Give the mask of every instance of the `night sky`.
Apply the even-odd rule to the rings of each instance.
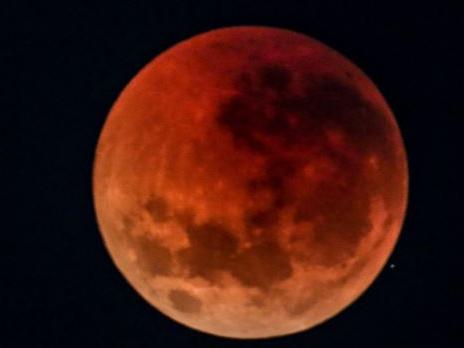
[[[14,163],[2,168],[8,178],[4,183],[7,222],[1,234],[1,245],[5,246],[2,281],[0,347],[365,347],[462,347],[463,319],[457,308],[462,301],[463,253],[464,230],[458,214],[462,204],[458,199],[458,173],[461,161],[463,73],[462,12],[442,1],[428,5],[423,1],[404,1],[398,6],[389,1],[372,1],[362,7],[359,1],[299,1],[182,1],[118,2],[83,5],[36,1],[29,4],[3,4],[1,14],[6,40],[1,53],[4,67],[2,101],[4,106],[2,138],[8,142],[2,149],[3,158]],[[270,340],[244,341],[219,338],[191,330],[173,322],[149,306],[128,284],[112,263],[98,231],[93,208],[91,180],[94,151],[101,128],[112,104],[128,81],[152,58],[179,41],[208,30],[232,25],[262,25],[280,27],[301,32],[319,40],[348,57],[376,83],[394,112],[403,135],[409,160],[410,196],[403,232],[386,268],[361,298],[335,318],[307,332]]]

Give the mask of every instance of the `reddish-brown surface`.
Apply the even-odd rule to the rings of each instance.
[[[365,290],[380,271],[395,244],[404,217],[407,195],[407,168],[403,143],[392,113],[377,89],[361,71],[339,54],[310,38],[285,30],[257,27],[240,27],[213,31],[180,43],[156,58],[135,77],[119,97],[110,113],[99,140],[94,167],[94,192],[97,215],[104,240],[115,263],[131,284],[148,302],[173,319],[191,327],[218,335],[245,338],[277,336],[307,329],[331,317],[347,306]]]

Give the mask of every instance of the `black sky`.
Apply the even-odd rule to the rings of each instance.
[[[0,347],[375,347],[462,347],[463,316],[456,310],[463,297],[464,287],[458,283],[463,279],[463,227],[459,216],[461,205],[458,172],[461,165],[463,70],[463,14],[448,2],[404,1],[394,4],[390,1],[369,1],[367,5],[357,1],[172,1],[85,3],[31,1],[0,4],[6,41],[0,54],[4,63],[2,102],[3,137],[8,143],[2,150],[3,157],[14,162],[3,167],[9,179],[4,182],[8,212],[1,242],[6,248],[2,281]],[[352,60],[371,77],[385,96],[396,116],[406,144],[410,169],[410,200],[403,232],[390,261],[396,268],[386,268],[368,291],[354,304],[337,317],[310,331],[274,340],[238,341],[218,338],[196,332],[174,323],[153,309],[133,291],[112,264],[98,232],[92,205],[91,174],[94,151],[99,133],[109,109],[121,90],[140,68],[162,51],[181,40],[207,30],[232,25],[263,25],[287,28],[307,34],[334,48]]]

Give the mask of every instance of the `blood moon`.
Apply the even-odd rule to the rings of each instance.
[[[161,312],[187,326],[216,335],[240,338],[259,338],[289,334],[310,328],[332,317],[356,299],[371,283],[384,265],[396,242],[404,217],[407,198],[407,163],[402,139],[393,115],[378,89],[357,67],[332,49],[306,36],[286,30],[262,27],[234,27],[207,32],[180,43],[158,56],[135,76],[116,101],[102,130],[95,157],[93,183],[96,213],[104,241],[115,264],[136,291]]]

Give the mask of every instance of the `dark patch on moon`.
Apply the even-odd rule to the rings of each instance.
[[[146,202],[145,207],[155,223],[160,223],[168,221],[170,217],[169,214],[168,204],[164,198],[159,196],[154,195]]]
[[[273,202],[267,209],[246,213],[245,224],[248,228],[260,228],[271,229],[283,207],[290,206],[296,207],[294,222],[310,222],[313,226],[311,238],[306,238],[308,245],[307,262],[329,266],[341,263],[355,253],[360,241],[373,229],[370,219],[370,197],[379,190],[384,197],[392,185],[385,184],[390,172],[396,171],[388,169],[379,177],[366,177],[362,175],[363,161],[371,152],[376,154],[386,163],[395,163],[394,149],[389,138],[393,131],[393,126],[382,112],[366,100],[354,86],[334,77],[308,74],[295,75],[286,67],[273,64],[257,66],[255,71],[239,74],[236,83],[237,93],[218,108],[217,123],[232,136],[238,150],[259,154],[265,158],[264,175],[249,181],[247,186],[250,196],[263,190],[272,194]],[[310,194],[303,195],[289,190],[288,184],[296,173],[302,172],[305,161],[304,152],[312,149],[311,155],[325,158],[337,168],[337,174],[327,182],[318,184]],[[327,136],[327,131],[340,128],[356,155],[348,156],[343,145],[332,144]],[[303,87],[301,91],[295,91],[292,87],[292,81],[300,77]],[[282,156],[282,150],[299,152],[297,156]],[[249,278],[242,276],[246,284]]]
[[[349,137],[355,140],[350,143],[355,146],[360,153],[366,154],[370,151],[389,157],[393,155],[394,150],[388,140],[389,136],[393,130],[393,124],[389,123],[389,118],[375,106],[363,98],[360,92],[355,87],[335,78],[327,76],[319,76],[307,75],[305,79],[307,85],[303,88],[305,92],[303,118],[310,119],[322,125],[335,125],[342,128]]]
[[[188,270],[191,277],[200,277],[214,283],[218,280],[219,272],[226,272],[232,275],[245,286],[266,289],[291,276],[292,272],[290,257],[278,244],[275,240],[275,234],[270,233],[276,223],[276,204],[266,210],[251,212],[247,215],[248,229],[259,228],[267,228],[267,237],[256,238],[250,248],[241,251],[239,242],[232,231],[222,224],[215,221],[211,221],[201,224],[194,224],[194,213],[190,211],[179,212],[172,208],[162,197],[152,197],[145,205],[154,220],[159,221],[175,221],[183,227],[189,239],[189,247],[180,250],[174,255],[157,241],[147,237],[139,237],[135,239],[136,249],[139,254],[139,265],[152,275],[172,275],[172,265],[174,256]],[[269,182],[264,184],[273,187],[281,186],[279,175],[274,179],[271,172]]]
[[[189,270],[191,276],[199,276],[211,281],[215,280],[217,271],[226,269],[238,247],[238,242],[228,230],[222,225],[215,223],[208,223],[200,225],[189,225],[186,229],[190,243],[190,247],[180,250],[178,254],[180,260]]]
[[[162,245],[154,239],[146,237],[137,237],[135,240],[138,263],[142,269],[153,276],[166,275],[170,275],[172,271],[172,256],[170,250]]]
[[[181,262],[189,271],[192,277],[198,276],[213,282],[217,281],[218,271],[227,272],[231,274],[245,286],[266,289],[271,287],[277,282],[284,280],[291,276],[292,272],[289,256],[276,242],[268,241],[257,243],[244,250],[239,250],[239,244],[233,232],[220,224],[212,222],[200,225],[191,225],[186,229],[191,246],[179,251],[178,255]]]
[[[299,316],[304,314],[313,307],[319,304],[320,304],[321,299],[320,294],[313,293],[312,295],[297,302],[287,306],[286,308],[286,312],[287,312],[289,316],[294,317]]]
[[[262,176],[249,180],[246,185],[247,192],[251,198],[257,198],[260,194],[265,193],[270,195],[270,202],[267,207],[256,210],[246,211],[244,217],[244,224],[247,229],[247,236],[259,244],[260,242],[276,240],[277,230],[281,209],[290,204],[293,204],[294,200],[292,193],[287,186],[287,178],[292,177],[295,166],[295,162],[282,158],[272,158],[266,164]],[[255,229],[264,232],[257,237],[254,237]]]
[[[259,118],[250,118],[250,114],[259,113],[259,109],[251,104],[248,100],[241,98],[238,96],[230,99],[227,104],[223,105],[220,117],[218,119],[219,125],[226,127],[233,137],[233,140],[236,142],[237,146],[246,148],[258,153],[267,153],[268,150],[266,145],[253,134],[250,130],[250,124],[253,123],[252,128],[258,128],[263,121]]]
[[[246,286],[253,287],[257,287],[264,290],[269,288],[276,283],[291,277],[292,273],[292,267],[289,260],[290,256],[280,248],[277,242],[267,241],[266,242],[255,245],[237,254],[229,267],[231,274],[241,281]]]
[[[294,74],[288,67],[273,65],[257,66],[255,71],[238,74],[235,85],[237,93],[219,106],[216,119],[219,125],[231,134],[238,147],[245,150],[273,156],[273,149],[263,139],[272,139],[273,143],[293,147],[313,146],[321,143],[325,130],[340,127],[353,140],[351,144],[360,154],[375,153],[387,160],[393,160],[395,156],[389,138],[394,128],[386,115],[375,106],[368,102],[354,86],[334,77],[309,74],[297,75],[304,86],[299,92],[293,89],[291,84]]]
[[[384,222],[383,225],[383,227],[385,231],[389,231],[389,230],[392,226],[394,222],[394,218],[392,214],[390,213],[388,213],[387,217]]]
[[[245,223],[248,228],[264,228],[268,229],[273,228],[278,221],[278,216],[273,209],[265,209],[259,211],[246,213],[245,218]]]
[[[175,289],[170,291],[168,297],[172,304],[173,308],[181,312],[191,314],[199,313],[201,310],[202,304],[201,300],[184,290],[179,289]]]
[[[279,65],[275,64],[269,65],[264,65],[259,68],[258,73],[262,85],[274,90],[281,91],[289,87],[292,80],[292,74],[289,69]]]

